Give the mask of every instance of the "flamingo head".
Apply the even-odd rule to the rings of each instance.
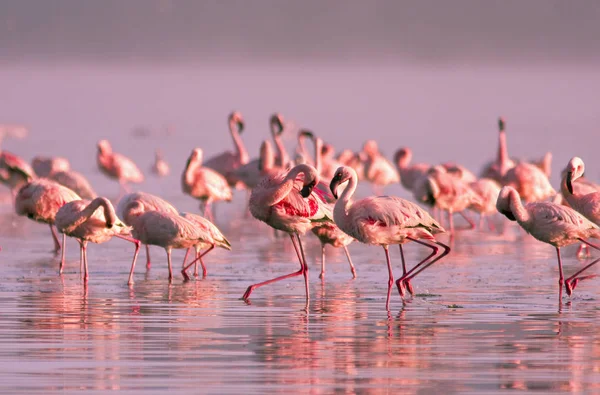
[[[298,139],[308,138],[312,140],[315,138],[314,134],[312,131],[305,129],[301,129],[298,133]]]
[[[302,197],[306,198],[310,196],[314,188],[319,182],[319,175],[317,171],[314,167],[308,165],[302,164],[304,165],[299,165],[304,170],[302,171],[304,174],[303,187],[300,192]]]
[[[566,172],[566,183],[569,193],[573,194],[573,189],[572,182],[583,176],[585,169],[584,163],[582,159],[578,157],[573,157],[569,162],[565,170]]]
[[[98,152],[101,154],[109,154],[112,152],[112,148],[108,140],[100,140],[97,144]]]
[[[330,190],[335,199],[339,198],[338,197],[337,190],[340,185],[352,178],[352,173],[353,169],[347,166],[341,166],[336,170],[335,174],[330,183]]]
[[[230,125],[231,125],[235,124],[237,127],[238,133],[242,133],[243,130],[245,125],[245,124],[242,116],[240,112],[234,111],[229,115],[229,119]]]
[[[499,117],[498,120],[499,131],[502,132],[506,131],[505,130],[505,121],[503,117]]]
[[[412,152],[410,148],[406,147],[401,147],[403,148],[398,149],[395,154],[394,157],[394,161],[397,165],[402,166],[407,166],[410,162],[412,158]]]
[[[271,130],[273,134],[278,136],[282,134],[284,130],[284,122],[283,118],[280,113],[276,113],[271,116],[270,121]]]
[[[378,146],[377,142],[374,140],[368,140],[364,143],[362,151],[369,156],[377,155],[379,153]]]
[[[322,145],[321,154],[322,156],[327,158],[328,157],[333,157],[335,150],[331,144],[325,143]]]
[[[500,192],[497,199],[496,206],[498,212],[506,216],[510,221],[516,221],[515,215],[513,213],[511,209],[511,193],[516,193],[516,190],[509,186],[504,186]]]
[[[188,160],[188,165],[191,163],[202,163],[203,157],[203,150],[200,148],[196,148],[194,149],[193,149]]]

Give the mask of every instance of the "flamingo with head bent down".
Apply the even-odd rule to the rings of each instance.
[[[338,168],[330,184],[331,191],[337,199],[337,187],[343,183],[348,182],[334,208],[334,219],[337,226],[343,231],[357,240],[363,243],[382,246],[386,255],[389,277],[386,307],[389,311],[390,295],[394,280],[388,246],[392,244],[398,244],[401,252],[403,267],[403,275],[396,282],[400,295],[404,295],[404,286],[412,295],[413,291],[410,282],[415,276],[450,252],[450,247],[436,240],[434,234],[445,232],[443,228],[424,210],[412,202],[394,196],[374,196],[352,202],[352,197],[356,189],[357,183],[357,177],[355,171],[349,167],[343,166]],[[432,249],[432,253],[410,270],[406,271],[402,245],[410,240]],[[436,257],[439,245],[444,251]]]

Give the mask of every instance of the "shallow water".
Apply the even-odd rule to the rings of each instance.
[[[77,244],[67,241],[67,268],[64,276],[57,276],[58,258],[52,254],[48,227],[16,216],[8,203],[0,204],[0,367],[0,392],[43,393],[86,389],[99,393],[112,389],[143,393],[187,392],[220,393],[311,392],[468,393],[539,390],[546,392],[600,392],[597,278],[581,282],[573,297],[558,302],[556,252],[509,225],[502,235],[463,230],[451,241],[442,236],[453,248],[452,254],[414,279],[416,296],[402,301],[394,290],[390,313],[385,310],[387,272],[382,248],[354,244],[349,247],[359,275],[353,281],[342,251],[327,249],[328,266],[325,281],[318,280],[320,247],[311,234],[304,238],[311,269],[311,302],[306,310],[302,278],[294,278],[255,290],[249,304],[239,299],[248,285],[297,270],[298,265],[289,238],[275,238],[267,227],[243,216],[245,193],[238,192],[232,205],[217,205],[217,224],[233,244],[233,251],[216,251],[207,256],[208,277],[184,283],[179,272],[169,285],[164,251],[152,247],[153,267],[145,269],[145,252],[141,251],[132,288],[126,284],[133,246],[121,239],[88,248],[91,277],[87,287],[80,280]],[[94,141],[108,136],[118,150],[135,158],[146,171],[152,148],[163,145],[174,174],[163,180],[151,177],[138,188],[165,196],[183,211],[197,210],[197,203],[179,191],[179,174],[192,147],[201,144],[209,154],[230,146],[227,134],[206,132],[225,129],[224,118],[232,106],[247,114],[249,147],[253,153],[266,132],[266,118],[274,109],[304,121],[331,141],[357,149],[367,134],[386,144],[388,155],[399,145],[411,145],[424,161],[458,160],[475,170],[495,152],[495,117],[501,112],[522,129],[508,138],[515,155],[537,157],[547,150],[555,151],[555,174],[574,153],[584,157],[594,180],[598,163],[591,144],[583,144],[597,125],[593,97],[600,80],[598,72],[582,70],[563,80],[565,70],[406,70],[386,67],[375,69],[289,68],[278,72],[254,66],[242,73],[232,69],[192,70],[73,69],[1,70],[5,96],[4,117],[30,125],[32,135],[25,141],[5,141],[5,147],[28,158],[40,153],[69,156],[75,168],[88,176],[98,192],[115,199],[118,187],[95,171]],[[156,129],[171,121],[176,125],[171,138],[159,132],[139,139],[128,132],[138,121]],[[582,267],[571,246],[563,252],[567,275]],[[412,243],[404,248],[409,265],[424,257],[426,251]],[[391,249],[397,276],[400,272],[399,252]],[[391,186],[385,192],[408,197],[399,186]],[[183,256],[181,251],[174,253],[175,270]],[[361,185],[358,193],[365,197],[371,189]]]

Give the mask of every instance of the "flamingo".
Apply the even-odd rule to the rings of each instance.
[[[596,190],[591,192],[585,190],[589,185],[577,188],[578,182],[585,172],[585,165],[582,159],[578,157],[573,157],[569,162],[562,177],[561,188],[561,192],[569,206],[584,216],[596,225],[600,225],[600,191]],[[579,257],[586,245],[582,244],[580,249],[577,254]],[[587,252],[589,256],[589,250]]]
[[[389,276],[386,309],[389,310],[390,295],[394,280],[389,252],[389,245],[398,244],[401,252],[403,267],[403,275],[396,282],[400,296],[404,294],[404,286],[413,294],[412,286],[410,282],[415,276],[450,252],[450,247],[436,240],[434,234],[445,232],[443,228],[424,210],[412,202],[393,196],[372,196],[356,201],[352,201],[352,197],[356,189],[357,183],[357,175],[353,169],[346,166],[339,167],[330,184],[331,191],[336,199],[338,186],[343,183],[348,182],[334,208],[334,219],[336,224],[341,230],[362,243],[382,246],[385,252]],[[410,240],[432,249],[432,253],[410,270],[406,270],[402,245]],[[444,251],[437,258],[438,246],[442,247]]]
[[[60,208],[67,203],[73,201],[82,199],[75,192],[53,181],[41,178],[34,180],[24,185],[18,192],[15,198],[15,210],[18,215],[26,216],[35,221],[48,224],[50,228],[53,238],[56,252],[60,250],[61,246],[58,239],[54,225],[56,215]],[[60,268],[62,269],[65,259],[65,243],[66,237],[63,233],[62,258],[61,256]]]
[[[132,234],[134,238],[147,245],[156,245],[164,248],[167,254],[168,267],[169,271],[169,282],[173,279],[171,256],[172,249],[187,249],[194,246],[203,241],[203,234],[194,223],[182,217],[177,213],[174,214],[166,211],[147,211],[142,202],[138,200],[132,200],[127,207],[133,226]],[[128,280],[128,284],[133,284],[133,277],[135,261],[132,264]]]
[[[510,158],[508,154],[507,148],[505,126],[505,121],[501,116],[498,120],[499,134],[498,147],[498,151],[496,160],[491,162],[484,167],[481,174],[481,178],[490,178],[498,182],[502,183],[502,179],[508,170],[512,168],[516,165],[515,161]]]
[[[158,148],[155,152],[155,160],[152,166],[152,172],[158,176],[163,177],[169,174],[170,170],[168,163],[166,161],[163,156],[161,151]]]
[[[332,222],[332,217],[327,204],[312,190],[319,180],[319,175],[314,167],[304,164],[299,164],[287,172],[282,172],[264,177],[258,186],[252,190],[249,202],[250,211],[254,218],[266,223],[273,228],[288,233],[291,239],[300,263],[299,271],[249,286],[243,296],[244,301],[248,299],[253,290],[268,284],[303,274],[305,283],[306,298],[307,304],[309,299],[309,290],[308,269],[300,236],[304,234],[318,223],[325,222]],[[301,173],[304,177],[302,184],[297,183],[297,178]]]
[[[489,228],[493,230],[493,225],[488,216],[497,212],[496,207],[496,203],[500,190],[500,185],[494,180],[487,178],[482,178],[468,184],[471,190],[477,194],[480,200],[471,204],[469,208],[479,213],[480,215],[480,229],[483,225],[484,219],[487,219]]]
[[[400,178],[395,168],[378,150],[377,143],[373,140],[368,140],[363,147],[363,151],[366,156],[366,160],[364,164],[365,179],[374,185],[377,190],[389,184],[400,182]]]
[[[67,158],[59,157],[51,157],[35,156],[32,161],[32,166],[35,173],[38,177],[48,177],[50,174],[61,171],[69,171],[71,168],[70,163]]]
[[[188,160],[182,175],[182,186],[183,192],[201,201],[201,209],[204,215],[208,214],[209,218],[213,218],[210,206],[211,202],[221,200],[228,201],[232,201],[232,192],[224,176],[209,168],[202,166],[203,151],[199,148],[195,148],[192,152]]]
[[[261,144],[259,158],[248,163],[236,169],[235,174],[245,185],[250,190],[257,186],[262,179],[267,174],[282,171],[283,169],[275,166],[275,158],[272,146],[268,140],[264,140]]]
[[[97,197],[97,194],[91,186],[89,182],[81,173],[71,170],[65,171],[59,171],[49,174],[48,178],[72,190],[84,199],[93,199]]]
[[[21,187],[30,181],[35,178],[35,173],[29,164],[24,160],[18,156],[4,150],[0,150],[0,182],[4,184],[10,188],[14,196],[16,192]]]
[[[74,200],[63,205],[56,214],[55,219],[55,224],[58,230],[65,235],[77,239],[80,244],[80,267],[84,267],[84,280],[87,281],[89,277],[87,258],[87,243],[90,242],[99,244],[107,241],[114,237],[121,238],[135,244],[135,250],[133,260],[134,266],[140,247],[140,242],[129,237],[131,229],[128,227],[116,216],[114,208],[108,199],[102,197],[98,197],[92,201],[86,200]],[[59,272],[63,273],[63,267],[62,263]],[[97,210],[102,207],[102,213]]]
[[[532,202],[544,200],[555,195],[556,192],[550,183],[548,178],[541,169],[529,163],[522,162],[508,170],[501,180],[501,185],[514,187],[525,202]]]
[[[306,164],[314,166],[314,162],[310,156],[306,148],[305,143],[306,138],[313,139],[313,134],[304,130],[299,130],[297,140],[297,145],[296,152],[298,157],[302,158],[300,162]]]
[[[277,150],[277,153],[275,157],[275,165],[284,168],[291,165],[291,161],[284,144],[281,138],[281,136],[285,129],[284,126],[284,121],[282,115],[278,113],[274,113],[270,118],[270,126],[271,134]]]
[[[365,158],[361,158],[361,155],[355,153],[348,149],[341,151],[338,155],[336,159],[339,164],[351,167],[356,171],[359,181],[361,181],[364,175],[364,169],[363,162]]]
[[[357,278],[356,271],[349,252],[347,246],[355,240],[352,237],[341,231],[335,223],[325,222],[325,223],[314,226],[312,229],[313,234],[315,234],[321,243],[321,271],[319,278],[323,279],[325,276],[325,246],[328,244],[336,248],[343,248],[350,267],[353,278]]]
[[[475,224],[465,215],[464,210],[475,204],[480,204],[481,202],[477,194],[470,188],[468,184],[455,177],[450,175],[443,166],[439,165],[431,168],[426,178],[422,178],[413,189],[413,193],[416,200],[438,208],[448,213],[448,218],[450,226],[450,233],[454,234],[453,213],[460,213],[469,223],[472,229]]]
[[[422,178],[427,177],[427,174],[431,166],[424,163],[411,164],[413,154],[411,148],[404,147],[397,150],[394,156],[394,161],[396,164],[397,169],[400,176],[400,181],[403,187],[409,191],[413,191],[418,181]]]
[[[243,142],[240,137],[245,125],[242,116],[239,112],[234,111],[229,115],[228,120],[229,129],[235,148],[235,152],[227,151],[212,157],[207,160],[204,166],[212,169],[224,176],[231,187],[240,187],[242,185],[234,174],[235,170],[249,162],[249,156]]]
[[[107,140],[100,140],[97,145],[97,164],[102,173],[111,178],[118,180],[122,192],[128,193],[129,189],[126,183],[140,183],[144,181],[144,176],[135,163],[130,159],[118,153],[113,152],[111,145]]]
[[[207,276],[207,270],[202,258],[209,252],[216,247],[219,247],[227,250],[231,250],[231,245],[219,229],[210,221],[203,217],[196,214],[183,212],[179,214],[184,218],[195,224],[197,226],[197,230],[202,233],[201,241],[194,246],[196,250],[196,259],[186,266],[185,262],[186,258],[184,258],[182,270],[182,274],[185,280],[189,280],[186,270],[193,264],[195,264],[194,276],[198,277],[198,267],[197,262],[200,261],[203,271],[203,277]],[[199,253],[202,249],[206,249],[203,253]],[[188,254],[186,251],[186,257]]]
[[[496,205],[498,211],[512,221],[516,221],[524,230],[538,240],[556,247],[559,272],[559,298],[561,297],[563,283],[569,296],[581,278],[577,276],[597,262],[596,260],[565,280],[563,274],[560,248],[577,242],[581,242],[595,249],[600,250],[598,246],[589,243],[586,239],[591,238],[600,239],[600,228],[595,224],[576,211],[571,208],[549,202],[534,202],[523,205],[518,191],[509,186],[504,186],[500,192]]]

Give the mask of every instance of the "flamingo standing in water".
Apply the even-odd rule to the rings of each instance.
[[[140,248],[140,242],[129,237],[131,229],[128,227],[116,216],[114,208],[108,199],[100,197],[90,202],[89,200],[75,200],[65,204],[58,211],[55,218],[55,224],[58,230],[65,235],[77,239],[80,244],[80,267],[84,267],[84,279],[87,283],[89,276],[87,258],[87,243],[90,242],[99,244],[107,241],[114,237],[121,238],[135,244],[135,250],[132,264],[134,265]],[[61,264],[60,273],[64,270]],[[102,208],[102,213],[97,209]]]
[[[158,148],[155,152],[155,160],[153,164],[151,169],[153,173],[160,177],[163,177],[169,174],[170,170],[170,168],[168,164],[164,158],[162,153]]]
[[[238,188],[242,186],[239,179],[235,176],[235,170],[249,162],[249,155],[240,136],[244,128],[244,120],[239,112],[234,111],[229,115],[228,120],[229,129],[235,148],[235,152],[227,151],[210,158],[205,162],[204,166],[210,168],[223,175],[231,187],[236,187]]]
[[[212,219],[213,217],[210,205],[213,201],[217,201],[221,200],[228,201],[232,201],[232,192],[224,176],[217,172],[209,168],[202,166],[203,151],[199,148],[195,148],[192,152],[188,160],[182,175],[182,186],[183,192],[201,201],[201,207],[202,213]]]
[[[259,158],[248,163],[242,166],[235,171],[236,176],[244,183],[246,187],[250,190],[257,186],[264,176],[268,174],[283,171],[282,168],[275,166],[275,158],[272,146],[268,140],[264,140],[261,144]]]
[[[485,166],[481,174],[481,178],[489,178],[501,183],[503,178],[507,171],[516,165],[515,161],[510,158],[508,154],[506,139],[505,124],[504,120],[501,116],[498,120],[499,135],[498,146],[498,151],[496,159]]]
[[[598,246],[589,243],[586,239],[592,237],[600,240],[600,228],[595,224],[576,211],[571,208],[549,202],[534,202],[523,205],[517,191],[512,187],[504,186],[499,194],[496,206],[498,211],[512,221],[516,221],[524,230],[538,240],[550,244],[556,248],[559,272],[559,298],[562,293],[562,287],[564,283],[568,295],[570,296],[578,281],[586,277],[578,277],[581,273],[597,262],[596,260],[565,280],[563,274],[560,248],[577,242],[581,242],[595,249],[600,250]]]
[[[332,217],[327,204],[312,190],[319,180],[319,176],[315,168],[305,164],[301,164],[296,166],[289,171],[275,174],[264,177],[258,186],[252,190],[249,203],[250,212],[257,219],[267,224],[275,229],[287,232],[290,236],[300,263],[299,271],[249,286],[242,298],[247,300],[254,289],[268,284],[295,276],[304,275],[307,304],[309,299],[309,291],[308,268],[300,236],[320,222],[332,222]],[[298,183],[297,178],[301,173],[304,177],[302,184]]]
[[[497,212],[496,207],[496,202],[501,188],[497,182],[488,178],[481,178],[469,184],[469,187],[479,196],[479,201],[471,204],[469,208],[479,213],[480,215],[480,228],[482,228],[484,220],[487,219],[489,229],[493,231],[494,227],[489,217],[489,216]]]
[[[168,202],[157,196],[143,192],[134,192],[126,195],[121,198],[117,206],[117,212],[119,219],[120,217],[127,226],[132,226],[136,216],[148,211],[160,211],[172,214],[178,214],[178,210]],[[148,244],[144,243],[146,250],[146,259],[147,257],[146,267],[150,268],[151,264],[150,253]]]
[[[206,267],[202,259],[205,255],[216,247],[219,247],[227,250],[231,250],[231,245],[219,229],[210,221],[203,217],[196,214],[183,212],[179,214],[184,218],[195,224],[199,232],[202,233],[201,241],[194,246],[196,251],[196,259],[186,266],[186,259],[190,249],[186,252],[186,256],[184,259],[181,272],[185,280],[189,280],[189,276],[187,274],[187,269],[193,264],[195,264],[194,275],[196,278],[198,275],[198,260],[203,268],[203,277],[206,277],[207,273]],[[201,249],[206,249],[205,251],[201,253]]]
[[[400,295],[403,296],[405,286],[412,295],[413,291],[410,282],[415,276],[450,252],[450,247],[436,240],[434,234],[444,232],[443,228],[424,210],[412,202],[393,196],[373,196],[353,202],[352,197],[356,189],[357,183],[357,177],[355,171],[349,167],[343,166],[338,168],[330,184],[331,191],[336,198],[338,186],[344,182],[348,183],[334,207],[334,219],[337,226],[343,231],[357,240],[363,243],[382,246],[385,251],[389,275],[386,307],[389,311],[390,295],[394,280],[388,246],[392,244],[398,244],[401,252],[403,268],[403,275],[396,282]],[[432,249],[432,253],[410,270],[406,270],[402,245],[410,240]],[[442,247],[444,251],[437,258],[438,246]]]
[[[55,247],[55,253],[59,251],[61,247],[54,227],[55,217],[60,208],[67,203],[73,201],[82,199],[75,192],[53,181],[41,178],[31,181],[22,187],[17,194],[15,198],[15,210],[18,215],[26,216],[35,221],[48,224],[52,233]],[[62,270],[65,258],[65,243],[66,237],[63,233],[63,239],[62,254],[60,266],[60,270]]]
[[[595,190],[589,191],[590,185],[585,183],[583,186],[578,186],[579,182],[585,171],[585,165],[582,159],[578,157],[573,157],[569,162],[564,172],[561,183],[561,192],[570,207],[580,213],[596,225],[600,225],[600,190]],[[586,244],[582,244],[577,254],[579,257],[585,248],[589,256],[590,254]]]
[[[97,145],[97,163],[100,170],[110,178],[118,180],[121,189],[121,193],[130,191],[126,183],[140,183],[144,181],[144,176],[135,163],[130,159],[118,153],[113,152],[111,145],[107,140],[100,140]]]
[[[413,191],[420,179],[427,177],[428,170],[432,167],[428,164],[422,163],[411,164],[413,154],[411,148],[404,147],[397,150],[394,156],[394,161],[396,164],[397,169],[400,176],[400,181],[403,187],[409,191]]]
[[[510,186],[514,188],[525,202],[532,202],[544,200],[554,196],[556,192],[550,183],[548,178],[544,172],[538,167],[529,163],[522,162],[508,170],[506,174],[502,177],[501,184],[506,186]]]
[[[377,144],[374,140],[368,140],[363,147],[363,151],[366,156],[364,164],[365,179],[369,182],[372,183],[376,191],[377,191],[389,184],[392,184],[400,182],[400,178],[397,171],[391,163],[379,152]]]

